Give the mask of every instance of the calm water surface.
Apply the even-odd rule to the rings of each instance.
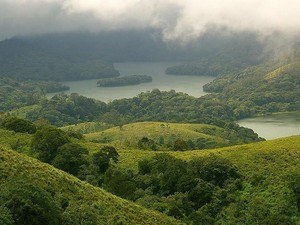
[[[287,113],[277,114],[268,116],[245,119],[238,121],[238,123],[242,126],[250,128],[254,130],[259,136],[263,137],[268,140],[277,138],[281,137],[285,137],[293,135],[300,135],[300,110],[299,112]]]
[[[130,98],[138,95],[139,93],[153,90],[153,89],[157,88],[164,91],[172,90],[172,89],[178,92],[183,92],[196,97],[199,97],[205,94],[202,88],[204,84],[208,83],[214,79],[213,77],[205,76],[174,76],[165,74],[165,69],[179,63],[174,63],[170,62],[166,63],[140,63],[135,62],[131,63],[118,63],[114,64],[116,69],[119,70],[122,76],[129,75],[147,75],[152,76],[153,80],[151,83],[144,83],[139,85],[118,87],[97,87],[97,83],[98,79],[94,80],[89,80],[66,82],[62,83],[70,87],[70,91],[64,92],[68,94],[73,93],[77,93],[84,96],[94,98],[103,101],[107,102],[116,99],[126,98]]]

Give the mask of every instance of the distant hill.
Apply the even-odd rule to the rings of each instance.
[[[255,33],[235,33],[224,35],[222,31],[212,30],[203,36],[197,39],[187,43],[182,43],[162,40],[160,31],[151,29],[147,30],[116,31],[96,33],[75,33],[53,34],[31,37],[17,37],[0,42],[0,76],[8,76],[23,79],[77,80],[88,79],[95,79],[109,77],[115,77],[119,75],[111,63],[117,62],[140,61],[172,61],[196,63],[197,67],[201,66],[200,75],[215,75],[244,67],[248,65],[256,64],[261,61],[261,56],[263,52],[263,44],[257,41]],[[177,67],[169,73],[190,74],[195,74],[194,69],[183,67],[177,71]]]
[[[32,43],[29,43],[21,39],[11,39],[0,42],[0,77],[8,77],[20,80],[52,80],[59,81],[72,80],[95,79],[113,77],[119,76],[119,72],[114,69],[113,65],[102,60],[101,59],[85,60],[75,62],[71,59],[57,53],[54,53]]]
[[[263,64],[259,66],[250,67],[238,73],[232,73],[228,75],[219,77],[212,82],[204,86],[204,90],[208,92],[217,93],[218,98],[225,100],[232,107],[237,118],[243,118],[259,114],[271,113],[283,111],[291,111],[300,110],[300,60],[287,62]]]

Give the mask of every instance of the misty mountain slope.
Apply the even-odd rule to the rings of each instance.
[[[255,67],[251,67],[239,73],[235,73],[217,78],[212,82],[204,86],[204,90],[210,92],[217,93],[216,96],[225,101],[232,107],[237,118],[242,118],[260,114],[284,111],[291,111],[300,110],[300,61],[294,61],[289,63],[284,63],[280,65],[269,65],[265,64]]]
[[[201,51],[196,55],[193,61],[167,68],[165,73],[176,75],[183,75],[218,76],[238,71],[245,68],[261,63],[265,60],[266,56],[263,49],[267,45],[262,41],[258,41],[257,36],[253,33],[233,33],[227,36],[220,31],[217,31],[205,34],[202,38],[189,44],[195,48],[200,47]],[[192,48],[190,51],[193,52]]]
[[[0,221],[10,220],[12,216],[15,220],[16,224],[23,224],[16,220],[22,218],[22,213],[26,213],[25,221],[27,225],[29,220],[35,218],[31,224],[41,224],[42,220],[44,225],[49,224],[72,224],[76,225],[85,224],[101,225],[106,224],[151,224],[155,225],[160,224],[179,224],[178,222],[159,213],[148,210],[140,206],[117,197],[99,188],[94,187],[76,178],[49,165],[34,159],[15,152],[1,146],[0,149],[0,184],[1,188],[0,199],[0,209],[5,211],[6,215],[1,213]],[[15,208],[11,205],[16,203]],[[10,195],[15,196],[10,199]]]
[[[262,42],[257,41],[256,34],[249,32],[235,32],[228,34],[223,34],[222,31],[212,29],[206,34],[190,42],[172,41],[166,41],[162,39],[162,35],[160,30],[150,29],[142,30],[120,30],[108,32],[92,33],[76,33],[52,34],[30,37],[17,37],[5,40],[0,42],[0,76],[8,76],[25,79],[66,80],[77,80],[118,76],[118,73],[109,62],[148,61],[174,61],[196,63],[196,69],[192,67],[192,71],[188,71],[190,68],[178,71],[173,73],[186,74],[217,75],[231,71],[238,70],[246,66],[256,64],[262,60],[263,46]]]
[[[87,60],[76,63],[65,57],[57,54],[53,54],[44,49],[43,49],[38,46],[24,41],[20,39],[11,39],[0,42],[0,76],[13,78],[21,80],[53,80],[57,81],[68,80],[72,80],[93,79],[111,77],[119,76],[119,72],[114,69],[112,64],[107,63],[100,59],[94,60]]]

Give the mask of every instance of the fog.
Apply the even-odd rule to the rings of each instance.
[[[227,28],[225,32],[236,31],[254,31],[260,33],[262,38],[274,33],[279,33],[287,36],[292,37],[300,33],[300,0],[211,0],[207,1],[193,0],[0,0],[0,40],[20,35],[25,35],[44,34],[56,32],[86,31],[93,32],[97,32],[105,30],[134,29],[154,28],[162,30],[162,38],[165,40],[179,40],[186,41],[197,38],[213,27],[222,28]]]

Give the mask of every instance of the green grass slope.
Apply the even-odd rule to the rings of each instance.
[[[114,127],[101,132],[90,133],[85,136],[88,141],[111,144],[118,146],[122,146],[134,148],[138,148],[138,141],[145,137],[154,141],[158,149],[162,150],[163,149],[172,148],[176,140],[180,139],[186,142],[191,141],[197,146],[197,142],[201,142],[205,144],[205,148],[221,147],[230,145],[230,139],[233,134],[229,131],[219,127],[205,124],[183,124],[175,123],[153,122],[139,122],[125,125],[121,127]]]
[[[263,142],[240,145],[233,146],[215,149],[186,151],[181,152],[173,151],[163,151],[163,153],[169,153],[174,156],[188,161],[194,157],[202,157],[211,154],[216,154],[229,159],[244,173],[249,175],[252,174],[259,173],[263,170],[267,175],[271,166],[276,166],[278,174],[286,173],[289,168],[298,169],[300,170],[300,136],[292,136],[290,137],[277,139]],[[144,151],[120,150],[120,157],[119,166],[126,168],[137,169],[137,162],[146,158],[150,158],[159,153],[162,153],[161,151],[155,152]]]
[[[293,137],[284,138],[263,142],[229,147],[211,150],[201,151],[194,150],[194,151],[177,152],[171,151],[168,153],[178,158],[183,159],[188,161],[196,157],[203,157],[212,154],[223,157],[230,160],[237,168],[243,177],[243,188],[238,192],[236,200],[224,208],[222,214],[228,223],[224,224],[246,224],[250,225],[257,224],[270,224],[274,225],[287,224],[295,225],[300,224],[300,212],[299,208],[300,194],[300,136],[291,136]],[[138,171],[138,162],[144,159],[150,159],[158,152],[136,151],[129,151],[120,151],[120,159],[119,164],[120,168],[126,169],[130,168],[134,171]]]
[[[106,123],[100,122],[86,122],[84,123],[78,123],[78,124],[61,127],[61,129],[67,132],[70,131],[74,132],[78,132],[82,134],[86,134],[98,132],[108,129],[114,126]]]
[[[13,184],[18,180],[23,180],[30,184],[47,191],[52,195],[55,200],[59,201],[64,200],[64,202],[68,202],[68,206],[64,210],[63,214],[72,215],[75,217],[74,224],[141,224],[151,224],[155,225],[160,224],[178,224],[176,221],[161,214],[151,211],[132,203],[117,197],[99,188],[94,187],[71,176],[66,173],[56,169],[50,165],[42,163],[39,161],[21,154],[12,151],[5,147],[1,146],[0,149],[0,181],[1,187],[9,184]],[[94,218],[94,223],[86,223],[84,222],[91,213]],[[75,221],[82,221],[77,223]]]

